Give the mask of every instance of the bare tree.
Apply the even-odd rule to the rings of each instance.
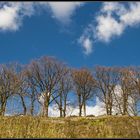
[[[60,112],[60,117],[65,117],[66,115],[66,111],[68,103],[69,105],[68,100],[68,95],[69,93],[72,89],[72,83],[71,74],[70,76],[71,72],[70,69],[66,67],[65,69],[64,67],[64,74],[59,82],[58,86],[59,86],[58,94],[59,96],[56,100],[55,98],[55,102],[58,106],[58,108]]]
[[[48,108],[52,101],[58,97],[58,95],[55,96],[55,95],[58,90],[58,84],[61,79],[61,78],[64,73],[63,66],[65,64],[63,64],[55,59],[56,58],[48,57],[43,57],[38,60],[34,61],[30,64],[29,68],[32,73],[33,80],[37,83],[36,84],[37,88],[36,88],[38,92],[43,93],[44,93],[44,110],[43,115],[48,117]]]
[[[95,76],[97,84],[97,86],[98,90],[97,95],[101,102],[102,101],[105,105],[105,107],[107,115],[112,115],[113,103],[113,96],[114,90],[117,84],[118,80],[118,72],[117,68],[113,67],[115,68],[108,67],[98,66],[95,68]]]
[[[131,76],[131,79],[134,81],[135,85],[136,91],[139,95],[140,97],[140,67],[133,67],[133,75],[135,76]]]
[[[18,82],[18,78],[15,71],[14,70],[12,65],[8,66],[9,65],[5,66],[7,65],[0,65],[0,115],[4,115],[5,113],[6,106],[8,98],[17,92],[19,84]]]
[[[127,115],[129,104],[129,98],[133,96],[130,95],[132,95],[135,88],[134,81],[132,80],[133,74],[132,70],[130,69],[132,68],[126,67],[125,68],[121,68],[119,72],[119,84],[121,87],[122,92],[121,93],[121,98],[120,102],[117,103],[121,105],[118,106],[122,106],[121,110],[120,111],[122,115]]]
[[[134,116],[137,116],[140,112],[139,104],[140,100],[140,67],[131,67],[129,68],[131,73],[130,75],[131,85],[131,95],[130,93],[131,102],[129,104],[129,109]]]
[[[30,99],[31,104],[30,109],[30,113],[33,117],[34,114],[35,104],[35,102],[38,98],[38,93],[36,88],[37,88],[36,82],[33,77],[32,71],[27,67],[26,68],[24,73],[25,73],[26,82],[28,86],[27,93],[27,94]]]
[[[25,101],[25,97],[27,100],[28,94],[27,95],[28,88],[28,84],[26,80],[25,73],[24,69],[23,71],[22,69],[18,74],[19,85],[17,94],[18,94],[21,100],[21,102],[23,109],[23,115],[27,115],[27,107]]]
[[[16,86],[16,90],[14,94],[13,95],[13,96],[18,95],[21,101],[21,104],[23,108],[23,113],[21,114],[26,115],[27,113],[27,107],[25,102],[25,98],[28,99],[25,97],[28,97],[27,91],[28,89],[28,84],[26,80],[25,73],[25,67],[22,65],[18,63],[12,63],[11,62],[10,67],[12,67],[13,71],[14,74],[15,72],[16,79],[18,84]]]
[[[72,71],[73,85],[75,87],[76,95],[78,96],[79,112],[79,116],[83,115],[82,114],[82,107],[84,107],[84,116],[86,116],[86,104],[89,99],[91,99],[92,96],[93,98],[93,92],[95,89],[95,84],[96,84],[95,80],[92,75],[92,74],[88,69],[84,68],[83,68],[79,70],[76,69]]]

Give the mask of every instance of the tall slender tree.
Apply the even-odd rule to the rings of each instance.
[[[14,66],[15,65],[11,65],[11,64],[9,65],[0,65],[0,115],[4,115],[6,110],[7,101],[9,98],[10,97],[16,93],[18,92],[19,82],[18,83],[18,78],[15,71]]]
[[[113,96],[114,90],[117,84],[118,80],[118,72],[117,68],[107,67],[102,66],[101,68],[101,66],[97,66],[95,69],[95,75],[98,89],[97,96],[100,100],[102,102],[105,104],[106,114],[108,115],[112,115],[113,103]]]
[[[82,107],[84,107],[84,116],[86,116],[86,104],[89,99],[92,99],[90,98],[94,96],[93,95],[96,85],[95,87],[96,83],[96,82],[92,75],[92,74],[88,69],[84,68],[80,69],[77,69],[73,70],[72,75],[74,88],[77,96],[78,98],[79,112],[79,116],[83,115],[82,114]]]
[[[65,74],[64,74],[59,82],[58,86],[59,86],[58,94],[59,96],[56,100],[55,98],[55,102],[58,106],[58,108],[60,112],[60,117],[65,117],[66,115],[67,105],[69,104],[68,101],[68,95],[69,93],[72,89],[72,82],[71,75],[71,71],[70,69],[66,67],[64,70],[65,72]]]

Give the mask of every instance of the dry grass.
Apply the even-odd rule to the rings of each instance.
[[[25,116],[19,117],[21,116],[17,117],[0,117],[0,138],[140,138],[140,137],[137,132],[136,128],[133,124],[132,119],[126,116],[120,117],[116,116],[100,117],[91,117],[83,118],[85,117],[64,118],[53,118],[37,117]],[[140,117],[135,117],[133,118],[139,122],[140,125]]]

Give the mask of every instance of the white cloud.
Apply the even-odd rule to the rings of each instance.
[[[77,8],[83,5],[85,3],[81,2],[48,2],[48,4],[52,11],[54,17],[58,20],[64,23],[70,22],[69,21],[72,15],[76,9]]]
[[[9,30],[18,30],[22,23],[23,17],[26,16],[31,16],[33,13],[34,12],[33,7],[31,2],[28,3],[22,2],[23,3],[19,2],[15,2],[17,3],[11,2],[7,2],[9,3],[2,4],[0,10],[0,30],[4,30],[2,31]]]
[[[112,38],[114,36],[120,36],[124,31],[127,26],[132,26],[132,27],[140,23],[140,2],[128,3],[128,7],[127,9],[126,5],[119,3],[107,2],[105,3],[104,3],[102,8],[101,11],[101,15],[99,14],[96,19],[97,23],[96,30],[97,34],[95,35],[99,41],[109,42]]]
[[[94,33],[96,34],[94,35],[96,39],[100,41],[107,42],[111,41],[112,38],[116,36],[120,36],[124,31],[126,27],[126,23],[123,21],[122,20],[122,16],[123,16],[131,12],[131,11],[128,10],[125,5],[117,2],[118,3],[110,2],[107,2],[103,3],[103,4],[98,16],[96,18],[97,25]],[[131,4],[129,3],[128,3],[130,8]]]
[[[87,104],[86,109],[86,114],[89,115],[96,115],[94,116],[102,115],[106,113],[105,110],[104,105],[103,103],[99,101],[98,97],[96,97],[96,105],[94,106],[88,106]],[[75,115],[77,115],[77,117],[79,113],[79,109],[78,106],[75,107],[71,105],[68,105],[67,107],[66,116]],[[49,106],[49,116],[54,117],[58,117],[60,116],[58,108],[59,107],[55,104],[51,105],[53,106]],[[41,97],[40,95],[39,101],[40,101],[42,105],[40,105],[40,109],[39,113],[41,113],[43,110],[44,97],[43,93]],[[84,115],[83,113],[82,115]]]
[[[101,11],[99,12],[105,13],[112,14],[112,12],[115,12],[116,15],[120,15],[126,13],[127,10],[126,9],[124,5],[118,2],[113,3],[115,2],[104,2],[101,8]]]
[[[131,2],[126,3],[112,2],[104,2],[101,7],[100,11],[99,12],[93,21],[96,21],[94,22],[89,24],[88,26],[90,25],[90,29],[89,27],[85,28],[84,32],[83,33],[80,38],[86,38],[87,36],[90,38],[95,42],[95,41],[110,42],[112,38],[119,36],[121,36],[124,32],[125,30],[128,26],[133,27],[140,24],[140,2]],[[85,46],[83,45],[82,45],[83,47]]]
[[[137,3],[130,3],[130,7],[124,14],[120,16],[120,19],[125,26],[134,26],[138,24],[140,24],[140,2],[135,2]]]
[[[86,106],[86,115],[93,115],[97,116],[102,115],[106,113],[104,107],[103,103],[98,100],[100,99],[96,98],[96,105],[94,106]],[[49,107],[49,116],[54,117],[59,117],[59,111],[56,106],[57,105],[52,105],[54,106]],[[68,106],[67,109],[67,113],[66,111],[67,116],[73,115],[77,115],[78,117],[79,111],[78,107],[75,107],[75,108],[71,106]]]
[[[87,104],[86,109],[86,115],[96,115],[94,116],[104,115],[106,114],[105,105],[104,103],[100,101],[98,97],[96,97],[96,104],[93,106],[88,106]],[[79,114],[79,110],[78,106],[74,107],[72,106],[68,106],[67,109],[67,113],[66,111],[67,116],[74,115],[78,116]],[[116,97],[121,104],[121,109],[122,107],[122,90],[120,85],[117,85],[115,88],[115,93]],[[49,116],[54,117],[59,117],[59,110],[58,110],[56,105],[52,105],[54,106],[49,107]],[[115,104],[115,106],[114,105],[112,109],[112,113],[114,116],[117,112],[118,114],[120,113],[119,110],[118,106],[116,106],[117,104]],[[128,111],[130,113],[128,114],[134,115],[131,112],[130,106],[133,104],[133,100],[130,96],[128,99],[129,107]],[[114,103],[117,103],[115,101],[115,97],[113,97],[114,101]],[[84,116],[84,114],[81,115]]]
[[[18,26],[20,22],[18,21],[17,20],[17,15],[18,17],[17,12],[17,7],[8,7],[7,5],[3,5],[5,6],[1,9],[0,10],[0,29],[3,30],[9,29],[10,30],[17,30],[18,28]],[[18,24],[15,24],[16,23]]]
[[[29,17],[36,13],[39,9],[44,8],[45,10],[46,11],[50,9],[52,11],[53,17],[54,17],[59,21],[63,23],[67,23],[69,22],[71,17],[76,9],[77,8],[84,4],[83,2],[9,2],[5,3],[1,2],[0,5],[0,30],[18,30],[21,25],[22,25],[23,19],[25,17]]]
[[[92,53],[92,47],[93,43],[92,45],[92,40],[91,40],[88,38],[82,38],[82,36],[79,40],[79,43],[82,45],[84,49],[84,53],[87,55],[91,53]]]
[[[105,16],[101,15],[102,16],[98,16],[97,18],[98,26],[97,24],[96,29],[95,33],[96,32],[95,36],[98,40],[106,42],[109,42],[112,37],[114,36],[118,36],[122,34],[124,29],[124,28],[123,24],[120,23],[111,16],[109,15]]]
[[[84,50],[84,54],[89,55],[91,52],[92,54],[93,48],[92,33],[93,33],[94,29],[93,31],[94,28],[92,24],[89,24],[84,31],[84,32],[78,40],[78,43],[82,46]]]

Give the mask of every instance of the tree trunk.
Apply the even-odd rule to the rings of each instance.
[[[59,109],[60,111],[60,117],[63,117],[63,110],[61,105]]]
[[[81,96],[79,94],[78,98],[79,102],[78,100],[79,104],[79,117],[83,116],[82,115],[82,109],[81,100]]]
[[[106,114],[109,115],[108,103],[105,103],[106,110]]]
[[[84,102],[84,115],[86,118],[86,102]]]
[[[63,117],[63,113],[62,104],[62,92],[60,92],[60,103],[59,107],[60,113],[60,117]]]
[[[64,101],[64,107],[63,112],[63,116],[66,117],[66,98]]]
[[[66,109],[64,109],[63,112],[63,116],[66,117]]]
[[[109,115],[112,115],[112,111],[113,101],[111,92],[110,91],[109,96],[108,107],[109,113],[108,111]]]
[[[46,109],[45,116],[48,117],[48,108],[49,106],[47,102]]]
[[[109,110],[109,115],[112,115],[112,105],[110,105]]]
[[[31,103],[31,107],[30,112],[33,117],[34,113],[34,100],[32,98]]]
[[[82,105],[79,105],[79,117],[83,116],[82,115]]]
[[[108,111],[109,109],[108,114],[111,115],[112,115],[112,101],[110,101],[109,104]]]
[[[20,96],[23,108],[23,114],[26,115],[27,113],[27,109],[24,101],[24,97],[22,96]]]
[[[44,103],[43,112],[43,116],[44,116],[48,117],[48,113],[49,101],[47,99]]]
[[[124,95],[123,100],[123,114],[121,115],[126,115],[127,113],[127,99],[126,95]]]
[[[6,106],[6,102],[2,102],[4,103],[1,103],[0,116],[4,116],[5,114]]]
[[[33,117],[34,113],[34,102],[36,101],[35,96],[35,92],[33,87],[31,97],[31,104],[30,113]]]

